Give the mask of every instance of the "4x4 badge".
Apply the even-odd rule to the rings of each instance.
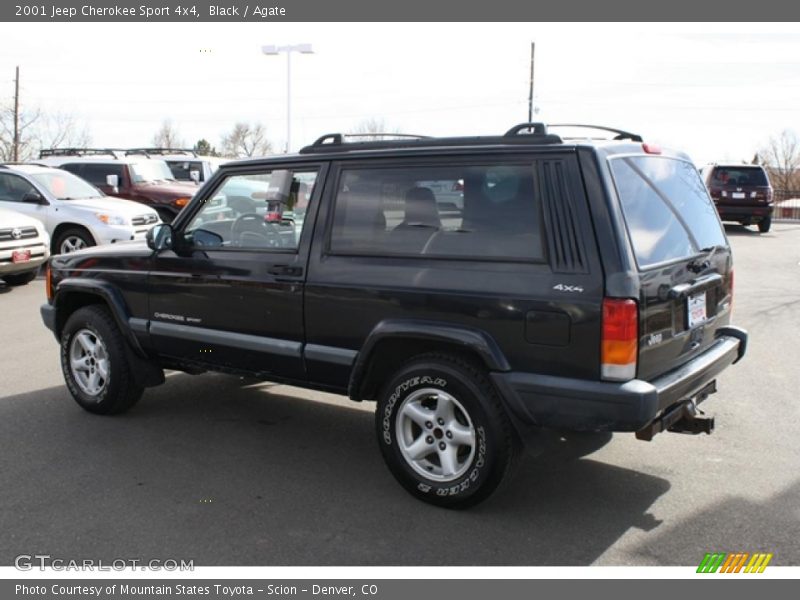
[[[566,292],[574,292],[583,293],[585,289],[581,286],[574,286],[562,284],[558,284],[552,287],[554,290]]]

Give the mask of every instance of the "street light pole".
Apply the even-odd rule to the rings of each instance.
[[[283,46],[267,45],[262,46],[262,53],[269,56],[285,53],[287,57],[287,127],[285,152],[289,153],[291,146],[291,56],[292,52],[298,52],[302,54],[314,54],[311,44],[296,44]]]

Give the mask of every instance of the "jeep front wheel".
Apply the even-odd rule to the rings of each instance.
[[[399,370],[381,392],[376,415],[376,422],[379,445],[388,467],[400,484],[415,496],[427,502],[441,506],[459,508],[476,504],[491,495],[508,475],[519,449],[519,444],[495,390],[482,370],[466,361],[446,355],[432,354],[413,359]]]
[[[61,365],[67,387],[78,404],[87,411],[98,414],[117,414],[125,411],[138,401],[144,389],[135,382],[128,363],[124,347],[125,341],[114,320],[106,308],[100,305],[91,305],[75,311],[68,319],[61,334]]]

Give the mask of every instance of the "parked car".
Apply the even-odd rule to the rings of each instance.
[[[683,153],[657,149],[634,134],[615,131],[619,140],[566,142],[540,124],[525,123],[500,136],[345,143],[341,134],[325,136],[296,154],[224,164],[173,223],[152,228],[145,243],[52,258],[43,319],[61,345],[62,367],[67,387],[78,404],[91,413],[118,414],[133,406],[146,388],[164,382],[163,369],[223,371],[348,395],[354,401],[377,401],[375,428],[383,458],[400,484],[417,497],[440,506],[468,506],[487,498],[506,477],[531,428],[634,432],[645,441],[660,432],[712,433],[714,421],[696,408],[716,391],[715,378],[745,354],[747,332],[730,325],[734,263],[725,233],[695,167]],[[310,199],[301,227],[270,219],[274,203],[290,204],[303,182]],[[424,183],[436,181],[446,190],[464,186],[461,216],[442,218],[435,193]],[[214,201],[244,182],[261,189],[240,205]]]
[[[0,207],[20,212],[36,219],[43,224],[51,239],[51,250],[53,254],[64,254],[92,246],[134,240],[143,240],[149,228],[161,222],[155,211],[135,202],[106,196],[98,189],[67,171],[39,165],[6,164],[0,166]]]
[[[108,195],[139,202],[155,210],[164,222],[170,222],[188,202],[198,188],[193,182],[179,182],[174,179],[172,172],[164,161],[140,155],[134,156],[125,156],[125,151],[98,149],[53,149],[41,151],[39,163],[62,168],[84,179]]]
[[[37,220],[20,213],[0,207],[0,277],[7,284],[12,286],[25,285],[35,278],[41,265],[50,257],[50,239],[42,223]]]
[[[762,166],[743,164],[711,164],[701,170],[706,186],[722,220],[738,222],[744,225],[756,224],[762,234],[770,230],[774,208],[773,191],[767,172]]]
[[[124,153],[129,156],[143,155],[149,157],[155,157],[166,162],[172,173],[174,179],[178,181],[204,184],[226,160],[218,157],[199,155],[193,150],[189,149],[161,148],[140,148],[138,149],[129,149]]]

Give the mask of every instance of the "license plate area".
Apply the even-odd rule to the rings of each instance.
[[[732,194],[732,198],[735,199],[744,199],[745,197],[745,193],[743,192],[733,192]]]
[[[692,329],[703,323],[707,320],[707,311],[706,292],[705,291],[692,295],[687,298],[687,308],[688,328]]]
[[[29,262],[31,257],[31,250],[13,250],[12,253],[12,263],[20,263]]]

